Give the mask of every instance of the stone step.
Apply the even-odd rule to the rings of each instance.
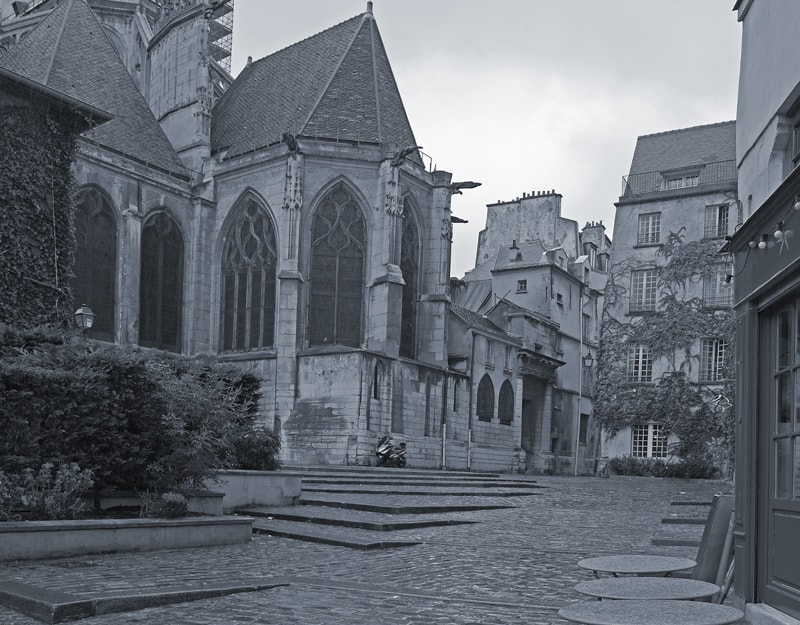
[[[662,524],[691,525],[705,525],[707,519],[698,517],[668,517],[662,519]]]
[[[416,498],[416,501],[403,502],[396,497],[388,496],[382,497],[370,502],[365,502],[363,497],[355,499],[349,499],[344,495],[320,493],[314,496],[301,496],[297,503],[303,505],[324,506],[382,513],[387,514],[434,514],[443,513],[515,508],[517,506],[485,503],[451,504],[429,503],[420,501],[425,497]]]
[[[435,479],[425,478],[407,479],[402,477],[392,478],[383,476],[369,477],[332,477],[328,476],[318,477],[304,475],[302,481],[304,485],[390,485],[416,487],[426,486],[485,488],[532,489],[543,488],[531,480],[507,480],[480,478],[475,480],[465,479]]]
[[[394,487],[361,485],[347,486],[308,486],[303,483],[302,493],[329,493],[383,495],[396,495],[403,494],[423,496],[458,496],[481,497],[506,497],[529,496],[539,494],[531,491],[513,490],[504,489],[500,490],[475,490],[444,488],[396,486]]]
[[[384,533],[368,533],[358,529],[331,528],[320,525],[279,520],[257,519],[253,524],[253,533],[291,538],[293,539],[345,547],[362,550],[372,550],[387,549],[420,544],[421,540],[390,538]]]
[[[321,475],[326,476],[348,474],[363,476],[399,475],[407,479],[430,477],[455,478],[469,477],[474,478],[500,478],[503,474],[492,472],[451,471],[451,470],[422,469],[391,467],[375,467],[340,465],[310,466],[286,463],[282,464],[282,470],[298,473],[308,476]],[[520,479],[526,479],[530,477],[520,475]]]
[[[328,507],[304,506],[286,506],[284,507],[254,507],[239,509],[237,513],[260,519],[290,521],[340,527],[345,527],[383,532],[418,528],[470,524],[477,523],[475,521],[444,517],[426,516],[422,518],[418,515],[388,515],[380,513]]]

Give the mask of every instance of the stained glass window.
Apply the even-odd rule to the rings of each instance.
[[[476,407],[478,419],[482,421],[491,421],[494,415],[494,386],[488,374],[485,374],[481,380],[478,387]]]
[[[221,298],[221,351],[243,351],[271,347],[274,343],[277,255],[276,238],[273,224],[265,209],[250,197],[236,209],[235,218],[228,231],[222,255]]]
[[[400,348],[400,356],[414,358],[416,354],[416,335],[417,285],[419,274],[419,243],[417,229],[412,216],[406,212],[403,224],[401,251],[401,261],[400,266],[405,284],[402,295],[402,306]]]
[[[356,347],[360,345],[361,335],[365,250],[366,243],[365,222],[357,203],[345,187],[340,185],[326,196],[314,218],[312,229],[309,316],[309,345],[343,344]]]
[[[150,217],[143,223],[141,241],[140,309],[139,318],[139,343],[145,346],[179,352],[181,348],[182,318],[183,270],[184,246],[182,236],[175,221],[165,212],[158,212]]]
[[[73,270],[75,275],[71,286],[76,307],[87,303],[95,314],[91,335],[95,339],[115,341],[115,293],[117,240],[115,216],[109,200],[96,188],[87,188],[80,191],[76,199],[75,232],[77,245]]]
[[[500,423],[505,424],[511,424],[513,420],[514,406],[514,394],[512,384],[506,379],[501,386],[498,400],[498,415]]]

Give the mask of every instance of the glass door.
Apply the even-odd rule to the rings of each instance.
[[[759,587],[763,602],[800,619],[800,297],[766,317],[763,338],[767,348],[767,360],[762,362],[763,392],[760,404],[763,411],[759,416],[761,432],[760,456],[761,490],[759,507],[760,545]]]

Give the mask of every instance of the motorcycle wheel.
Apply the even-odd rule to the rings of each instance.
[[[406,459],[405,457],[401,457],[398,461],[398,465],[401,469],[402,468],[406,466]]]

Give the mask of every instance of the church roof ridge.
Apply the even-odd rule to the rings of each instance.
[[[215,105],[212,117],[212,150],[225,150],[232,156],[277,143],[285,132],[319,139],[368,144],[395,143],[402,147],[416,144],[374,16],[366,11],[253,62],[241,72]]]

